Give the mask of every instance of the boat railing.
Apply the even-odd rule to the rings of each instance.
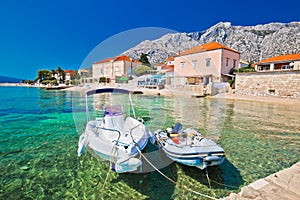
[[[133,130],[137,128],[141,125],[142,125],[144,124],[140,123],[139,124],[130,129],[130,135],[132,139],[133,142],[135,143],[134,139],[132,135]]]

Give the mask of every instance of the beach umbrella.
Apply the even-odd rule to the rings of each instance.
[[[128,78],[124,77],[121,77],[119,80],[119,81],[126,82],[128,81]]]

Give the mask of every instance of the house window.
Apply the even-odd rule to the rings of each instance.
[[[229,67],[229,58],[226,58],[226,65],[224,66]]]
[[[192,62],[192,68],[195,69],[196,69],[197,62],[198,61],[194,60]]]
[[[184,69],[184,66],[185,62],[180,62],[180,65],[181,69]]]
[[[211,63],[211,58],[207,58],[206,61],[206,67],[210,67]]]
[[[233,63],[233,68],[236,68],[236,60],[234,58]]]

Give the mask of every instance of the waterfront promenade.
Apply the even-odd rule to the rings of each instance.
[[[238,194],[232,193],[228,197],[221,199],[224,200],[281,200],[300,200],[300,192],[299,188],[300,184],[300,161],[289,168],[283,170],[273,174],[265,178],[257,180],[249,185],[242,188]]]

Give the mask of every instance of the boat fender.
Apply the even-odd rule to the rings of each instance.
[[[220,160],[220,157],[216,156],[208,156],[202,159],[207,162],[218,161]]]
[[[155,138],[154,134],[150,131],[148,133],[149,137],[149,141],[153,144],[155,143]]]

